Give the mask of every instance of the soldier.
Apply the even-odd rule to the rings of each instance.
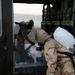
[[[17,45],[20,44],[24,44],[25,40],[26,39],[29,43],[34,44],[34,42],[33,42],[29,39],[28,35],[31,31],[33,26],[34,26],[34,21],[32,20],[30,20],[26,22],[23,21],[19,23],[20,22],[15,22],[15,24],[18,24],[20,28],[18,34],[16,36],[15,42]]]
[[[28,35],[31,31],[33,26],[34,26],[34,21],[32,20],[30,20],[26,22],[23,21],[19,23],[20,22],[14,22],[19,25],[20,28],[18,33],[15,38],[15,45],[17,48],[17,50],[19,54],[21,59],[20,60],[21,62],[25,62],[26,60],[31,59],[32,60],[28,55],[28,49],[25,49],[25,40],[26,40],[30,43],[32,44],[30,45],[34,45],[34,41],[33,43],[29,38]],[[27,47],[30,48],[32,46]],[[28,62],[28,61],[27,60],[27,62]]]
[[[68,32],[69,31],[63,30],[64,31],[63,34],[61,34],[63,28],[58,27],[54,32],[54,38],[52,38],[52,36],[47,34],[43,29],[37,29],[36,32],[36,38],[37,42],[43,45],[44,55],[45,55],[45,59],[47,63],[48,69],[47,67],[46,75],[75,75],[74,65],[72,63],[71,59],[68,55],[64,54],[63,53],[65,53],[65,52],[71,54],[74,52],[69,50],[71,46],[73,46],[75,41],[74,37]],[[62,55],[61,52],[63,52]],[[64,41],[63,43],[61,42]],[[64,37],[63,35],[64,33]]]

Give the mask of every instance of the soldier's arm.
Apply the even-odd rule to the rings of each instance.
[[[31,41],[28,36],[26,32],[25,37],[25,39],[30,43],[34,45],[34,42]]]
[[[44,47],[45,51],[44,50],[45,56],[45,60],[46,58],[48,68],[47,73],[47,74],[50,73],[49,75],[52,74],[50,75],[55,75],[56,66],[57,58],[57,50],[56,49],[54,40],[51,40],[47,42],[46,43]]]

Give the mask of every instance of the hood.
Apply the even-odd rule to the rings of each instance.
[[[36,37],[35,37],[38,43],[44,44],[42,43],[44,43],[46,39],[50,37],[51,36],[47,34],[49,33],[47,33],[42,29],[36,29]]]

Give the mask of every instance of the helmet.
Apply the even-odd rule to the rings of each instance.
[[[59,27],[54,31],[53,35],[55,40],[57,41],[64,46],[69,49],[69,48],[73,47],[74,43],[75,45],[75,40],[73,35],[65,29],[60,27]]]
[[[30,20],[26,22],[27,29],[32,29],[32,28],[34,25],[34,21],[32,20]]]

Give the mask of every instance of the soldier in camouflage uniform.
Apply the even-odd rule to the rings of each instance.
[[[71,60],[67,55],[63,54],[57,53],[58,51],[61,52],[69,52],[70,54],[70,52],[65,46],[61,44],[57,41],[50,36],[52,35],[48,35],[43,29],[37,29],[36,32],[36,39],[38,43],[43,44],[44,53],[45,57],[45,59],[47,63],[48,69],[47,67],[46,75],[75,75],[75,71],[72,64]]]

